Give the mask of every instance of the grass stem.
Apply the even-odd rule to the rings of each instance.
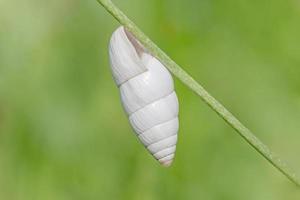
[[[209,106],[232,127],[243,138],[259,153],[266,159],[276,168],[299,187],[300,187],[300,182],[295,173],[261,141],[246,127],[217,100],[211,95],[196,81],[186,72],[177,64],[163,51],[154,43],[132,22],[118,7],[113,4],[111,0],[97,0],[118,22],[127,28],[146,48],[168,68],[170,72],[174,74],[177,78],[189,88],[193,91]]]

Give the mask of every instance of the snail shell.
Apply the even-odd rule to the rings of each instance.
[[[178,108],[179,110],[178,100],[175,91],[172,77],[166,68],[141,45],[134,37],[134,36],[121,25],[112,35],[109,46],[110,64],[113,77],[120,91],[120,96],[123,107],[128,116],[130,123],[136,134],[142,143],[155,158],[164,166],[170,166],[173,160],[175,154],[179,124],[178,117]]]

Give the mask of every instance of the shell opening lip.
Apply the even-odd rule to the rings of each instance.
[[[139,57],[141,57],[143,53],[148,53],[141,43],[137,40],[133,34],[124,27],[123,28],[125,33],[128,39],[131,43],[135,49]]]

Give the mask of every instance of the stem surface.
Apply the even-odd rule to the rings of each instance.
[[[218,101],[211,95],[196,81],[176,63],[154,43],[132,22],[118,7],[113,4],[111,0],[97,0],[113,17],[136,37],[152,55],[159,59],[169,71],[173,73],[177,78],[189,88],[193,91],[209,106],[232,127],[243,138],[259,153],[266,159],[276,168],[281,172],[289,179],[299,187],[300,187],[300,182],[295,173],[278,157],[245,126]]]

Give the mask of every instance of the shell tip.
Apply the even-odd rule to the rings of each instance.
[[[160,162],[162,166],[166,167],[170,167],[173,161],[174,160],[167,160],[169,161]]]

